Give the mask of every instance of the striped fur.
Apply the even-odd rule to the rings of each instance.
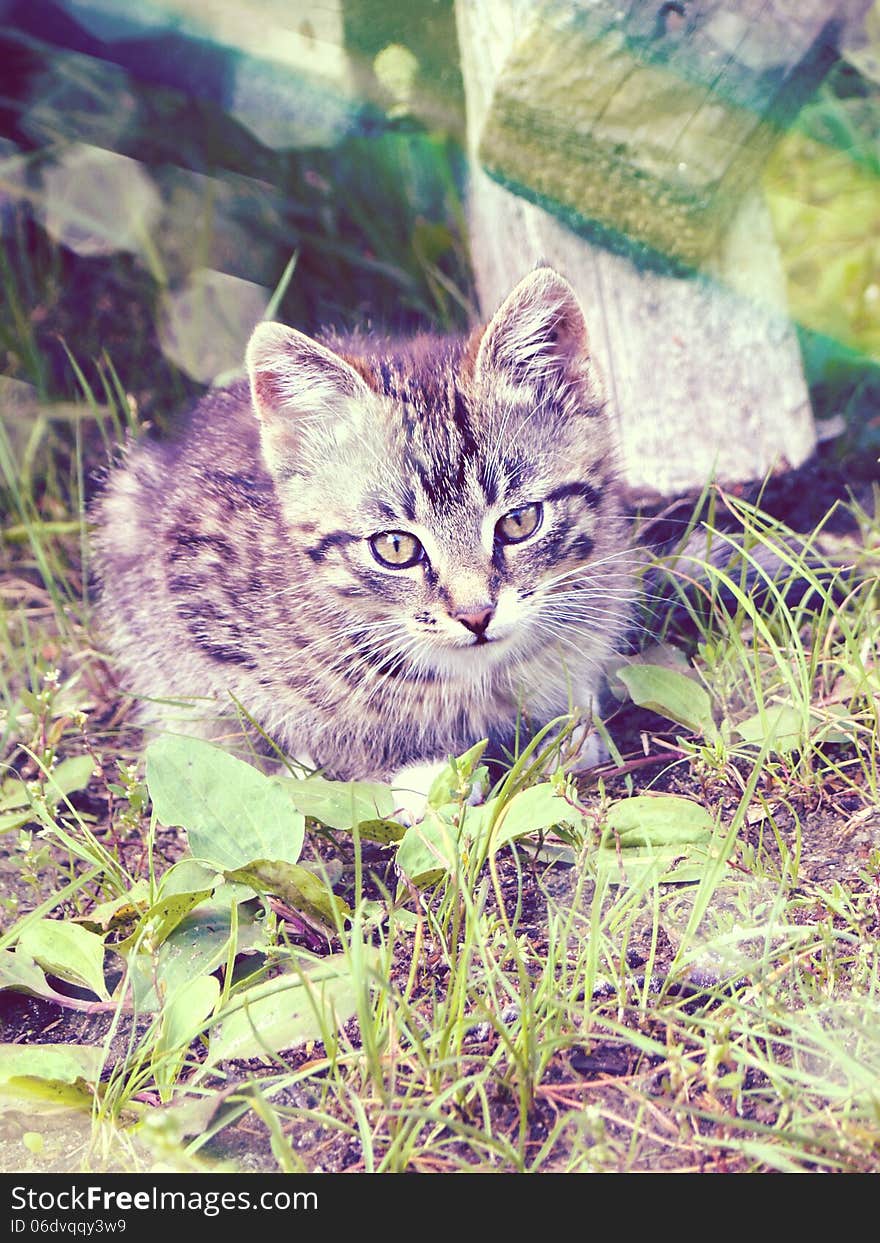
[[[316,341],[276,324],[258,326],[248,350],[249,380],[210,394],[197,405],[177,443],[136,445],[111,473],[96,509],[96,559],[102,584],[102,621],[127,687],[144,701],[144,720],[218,736],[235,700],[290,754],[309,756],[331,776],[387,779],[404,765],[446,758],[488,735],[501,747],[512,740],[519,713],[535,728],[574,705],[589,714],[609,659],[623,645],[632,598],[631,565],[613,472],[613,442],[589,353],[583,315],[569,284],[549,269],[538,269],[516,288],[487,327],[466,338],[419,337],[402,343],[353,338]],[[406,569],[384,566],[371,549],[371,537],[388,530],[417,538],[425,558]],[[502,543],[498,524],[506,513],[540,503],[544,512],[538,529],[521,543]]]

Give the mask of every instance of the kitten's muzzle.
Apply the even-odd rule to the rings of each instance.
[[[486,641],[485,632],[495,614],[495,606],[487,604],[478,607],[453,613],[452,616],[477,637],[477,641]]]

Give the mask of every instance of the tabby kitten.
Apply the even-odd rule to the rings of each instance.
[[[282,749],[336,778],[370,778],[420,784],[410,766],[443,760],[488,735],[497,751],[512,743],[521,713],[534,729],[574,706],[589,715],[609,660],[622,644],[632,600],[625,531],[612,471],[613,442],[588,344],[584,317],[571,285],[547,267],[520,282],[488,324],[467,338],[418,337],[401,343],[352,338],[318,342],[276,323],[258,325],[247,349],[248,380],[209,394],[197,405],[176,443],[138,443],[111,473],[97,507],[96,561],[102,584],[102,619],[128,688],[144,700],[144,716],[171,728],[218,736],[237,702]]]

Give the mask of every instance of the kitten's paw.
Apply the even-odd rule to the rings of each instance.
[[[488,776],[483,780],[479,780],[475,778],[472,783],[470,793],[467,799],[467,806],[478,806],[484,804],[489,788]]]
[[[607,745],[594,728],[586,738],[580,748],[572,767],[577,770],[588,770],[606,762],[610,758]]]
[[[304,779],[317,774],[320,772],[319,767],[309,753],[303,752],[301,753],[297,752],[292,759],[293,765],[300,770],[300,774]]]
[[[446,760],[408,765],[399,771],[392,779],[391,785],[399,820],[406,816],[407,824],[412,824],[424,818],[427,796],[433,784],[447,766]]]

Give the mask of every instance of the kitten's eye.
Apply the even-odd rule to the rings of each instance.
[[[397,569],[409,568],[418,563],[424,557],[424,551],[420,541],[410,534],[398,531],[379,532],[368,540],[374,556],[382,565]]]
[[[515,544],[523,541],[533,534],[539,527],[542,520],[543,512],[541,503],[534,503],[512,509],[497,522],[495,530],[496,537],[502,544]]]

